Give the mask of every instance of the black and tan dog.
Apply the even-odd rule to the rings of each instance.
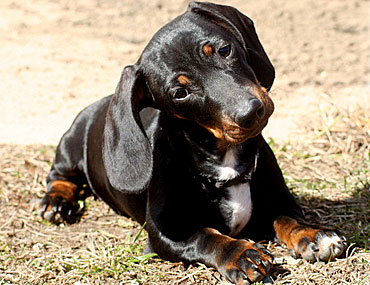
[[[42,202],[41,216],[52,222],[73,221],[76,214],[76,201],[93,194],[99,197],[119,214],[132,217],[141,224],[145,223],[148,236],[147,251],[156,253],[164,259],[187,263],[200,262],[216,268],[231,281],[237,283],[258,281],[267,276],[273,261],[272,253],[250,239],[258,240],[276,237],[296,255],[308,260],[327,260],[339,256],[345,248],[345,239],[333,230],[311,227],[304,224],[302,211],[288,191],[274,155],[261,134],[274,108],[268,92],[274,82],[274,69],[258,39],[252,21],[234,8],[207,3],[191,3],[187,11],[159,30],[148,44],[137,63],[124,69],[115,94],[99,101],[83,110],[60,141],[53,166],[47,180],[48,190]],[[84,197],[80,193],[84,187]]]

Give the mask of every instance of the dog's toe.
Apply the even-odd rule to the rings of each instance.
[[[317,254],[318,258],[323,261],[327,261],[339,257],[343,253],[347,245],[345,237],[341,235],[334,231],[319,231],[315,236],[314,240],[316,245],[318,249]]]

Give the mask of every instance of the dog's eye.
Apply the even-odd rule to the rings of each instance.
[[[174,95],[174,99],[179,100],[186,99],[184,98],[188,97],[189,93],[187,89],[185,88],[179,88],[175,91]]]
[[[231,52],[231,45],[227,45],[225,46],[224,46],[218,49],[218,53],[220,56],[225,58],[229,56]]]

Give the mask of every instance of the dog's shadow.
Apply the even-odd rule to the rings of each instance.
[[[369,248],[370,244],[370,184],[367,183],[361,187],[351,192],[350,197],[342,199],[334,200],[318,198],[309,198],[302,196],[298,196],[296,197],[303,209],[307,220],[313,223],[331,227],[333,226],[339,229],[345,236],[349,245],[352,244],[361,248]]]

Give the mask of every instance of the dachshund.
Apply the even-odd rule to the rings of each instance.
[[[41,202],[40,215],[51,222],[75,222],[78,215],[77,201],[93,195],[103,200],[118,214],[131,217],[146,228],[148,235],[146,253],[153,252],[163,259],[188,264],[199,262],[215,268],[230,281],[239,284],[270,279],[269,271],[273,263],[273,255],[257,241],[275,238],[287,246],[294,255],[309,261],[327,261],[341,255],[346,247],[345,238],[336,230],[307,224],[301,209],[288,189],[275,157],[261,134],[275,108],[268,94],[275,77],[275,71],[257,36],[252,20],[232,7],[202,2],[191,2],[185,12],[160,29],[148,43],[136,64],[125,67],[114,94],[104,98],[81,111],[58,145],[55,159],[47,179],[47,192]]]

